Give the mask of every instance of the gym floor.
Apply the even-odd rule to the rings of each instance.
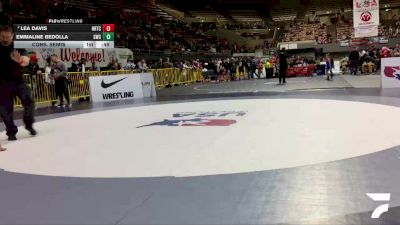
[[[334,81],[326,81],[321,77],[288,79],[288,85],[277,85],[276,79],[232,82],[216,84],[197,84],[157,90],[158,98],[97,104],[87,102],[74,104],[71,111],[41,107],[38,111],[36,127],[40,134],[33,138],[21,127],[17,142],[8,143],[3,131],[0,141],[8,150],[0,153],[0,224],[319,224],[360,224],[400,224],[400,180],[396,172],[400,170],[400,141],[398,134],[400,107],[400,89],[380,90],[378,75],[365,77],[337,76]],[[366,193],[390,193],[390,200],[383,202],[373,201]],[[372,212],[381,204],[389,204],[389,209],[378,218],[371,218]],[[21,118],[21,111],[16,111],[16,119]]]

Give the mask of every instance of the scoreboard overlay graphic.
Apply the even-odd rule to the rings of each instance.
[[[115,24],[16,24],[14,27],[14,47],[19,48],[96,48],[114,48],[115,28]]]

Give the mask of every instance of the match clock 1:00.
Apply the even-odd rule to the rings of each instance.
[[[104,32],[103,35],[103,41],[114,41],[114,32]]]

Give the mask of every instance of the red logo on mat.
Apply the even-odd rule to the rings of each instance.
[[[384,72],[385,76],[390,78],[394,78],[400,80],[400,66],[396,66],[392,67],[388,66],[389,67],[385,67]]]
[[[236,124],[237,120],[233,119],[229,119],[225,117],[243,117],[248,113],[245,111],[210,111],[208,112],[179,112],[173,114],[173,119],[167,119],[142,126],[136,127],[138,128],[156,126],[161,126],[184,127],[201,126],[210,127],[219,127],[230,126]]]
[[[156,126],[229,126],[236,123],[236,120],[220,119],[207,119],[198,118],[194,119],[188,119],[168,120],[168,119],[150,124],[138,127],[139,128],[143,127]]]

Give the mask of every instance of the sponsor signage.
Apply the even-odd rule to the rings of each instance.
[[[379,41],[378,42],[382,44],[385,44],[389,42],[388,38],[384,37],[379,37]]]
[[[293,49],[297,49],[298,48],[298,44],[296,43],[290,43],[292,44],[288,44],[288,48],[289,50]]]
[[[341,40],[340,42],[340,46],[344,47],[353,46],[369,46],[377,44],[383,44],[388,43],[388,39],[384,37],[372,37],[368,38],[361,38],[349,40]]]
[[[152,73],[142,73],[140,74],[141,84],[142,82],[143,97],[154,97],[156,96],[156,92],[155,87],[154,77]]]
[[[233,53],[233,57],[254,57],[257,55],[254,53]]]
[[[395,57],[391,58],[382,58],[381,61],[381,87],[384,88],[399,88],[400,86],[400,57]]]
[[[113,75],[109,76],[95,76],[89,77],[90,88],[91,98],[93,102],[102,102],[122,100],[130,99],[134,99],[148,97],[155,97],[156,95],[154,80],[152,73],[144,73],[142,74]]]
[[[362,26],[358,27],[355,27],[354,30],[355,33],[354,34],[355,38],[371,37],[375,37],[378,36],[378,26]]]
[[[360,27],[377,26],[379,25],[379,0],[353,0],[353,10],[354,24],[354,28]]]
[[[340,46],[342,47],[346,47],[350,46],[350,40],[343,40],[341,41],[340,42]]]
[[[379,0],[353,0],[353,8],[354,30],[354,35],[356,38],[367,37],[371,37],[378,36],[379,16]]]

